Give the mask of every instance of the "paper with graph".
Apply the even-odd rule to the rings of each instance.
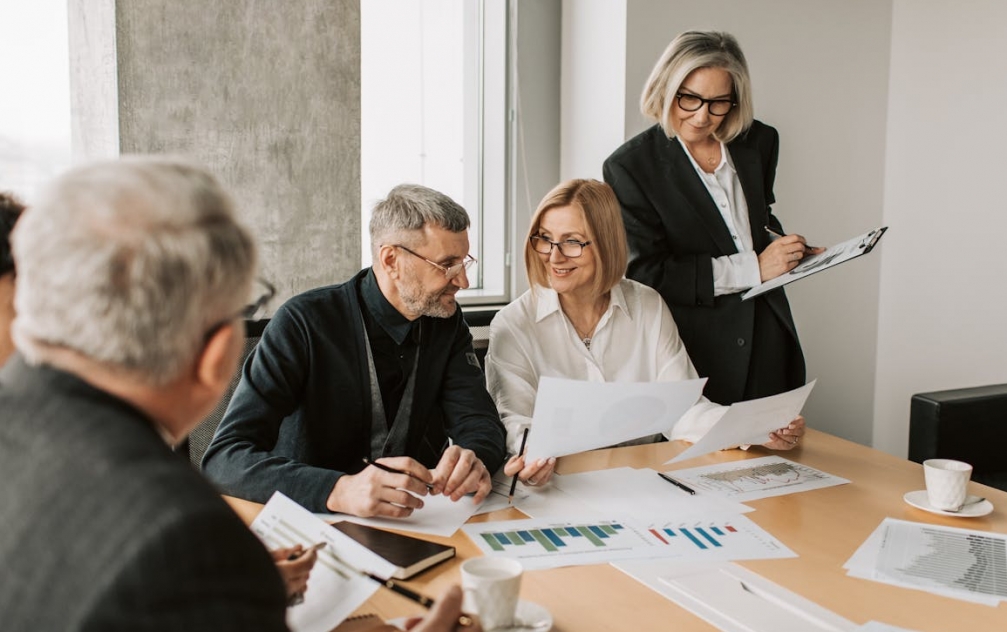
[[[289,547],[300,544],[306,548],[322,541],[327,545],[318,551],[318,559],[312,570],[303,602],[287,609],[287,625],[295,632],[328,632],[338,625],[374,593],[379,586],[376,582],[348,570],[339,560],[385,577],[391,576],[395,569],[393,565],[315,516],[309,511],[281,493],[276,491],[251,525],[251,529],[269,549]]]
[[[678,470],[668,472],[681,482],[696,490],[716,493],[735,501],[741,502],[840,485],[850,483],[847,480],[774,455],[760,458]]]
[[[683,521],[674,519],[644,523],[630,520],[587,518],[563,520],[539,519],[479,523],[464,526],[463,530],[485,555],[516,558],[527,570],[567,566],[606,563],[617,560],[662,558],[686,561],[714,561],[797,557],[785,545],[746,517],[737,515]]]

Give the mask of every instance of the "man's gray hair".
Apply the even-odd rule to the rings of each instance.
[[[401,184],[391,190],[386,199],[379,201],[374,207],[369,227],[372,251],[376,260],[379,247],[393,241],[409,247],[418,245],[416,237],[409,234],[421,231],[427,224],[457,233],[469,229],[470,219],[465,210],[447,195],[421,185],[411,184]]]
[[[173,157],[133,157],[76,167],[53,181],[14,229],[12,244],[18,272],[15,306],[17,314],[13,330],[16,345],[30,363],[45,363],[54,350],[69,349],[102,364],[127,371],[153,385],[162,385],[179,376],[200,352],[213,326],[237,318],[250,293],[257,262],[256,246],[250,232],[236,219],[232,200],[213,176],[200,168]]]

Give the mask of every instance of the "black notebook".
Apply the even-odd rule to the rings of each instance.
[[[332,526],[397,567],[392,578],[405,580],[430,567],[455,556],[455,547],[444,545],[347,521],[332,523]]]

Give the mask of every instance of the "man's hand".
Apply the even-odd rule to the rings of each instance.
[[[444,452],[438,465],[433,473],[434,494],[440,493],[450,497],[452,501],[457,501],[464,495],[474,492],[474,502],[478,504],[487,497],[492,488],[492,483],[490,473],[473,451],[452,445]]]
[[[427,484],[434,481],[430,471],[418,462],[408,457],[379,458],[378,463],[403,473],[390,473],[370,465],[356,475],[344,475],[338,479],[326,502],[326,507],[331,511],[366,517],[377,516],[399,518],[409,517],[414,509],[423,507],[423,501],[416,496],[425,496],[428,492]]]
[[[452,632],[456,631],[473,632],[482,632],[482,627],[474,616],[468,615],[472,620],[471,624],[463,626],[459,625],[459,619],[461,615],[462,591],[456,584],[448,588],[437,600],[434,606],[422,619],[417,618],[406,620],[405,628],[411,632]]]
[[[274,549],[270,551],[271,555],[284,582],[287,593],[288,601],[292,602],[306,591],[309,575],[317,559],[317,550],[313,548],[306,553],[302,545],[298,544],[294,547]]]

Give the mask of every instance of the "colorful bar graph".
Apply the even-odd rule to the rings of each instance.
[[[732,533],[737,533],[737,529],[729,525],[725,525],[720,527],[716,526],[681,528],[652,528],[648,531],[664,545],[674,545],[679,538],[683,536],[696,547],[703,550],[722,548],[723,544],[718,537],[722,538]]]
[[[479,535],[493,551],[500,552],[506,551],[508,547],[523,546],[536,543],[548,552],[558,552],[569,545],[563,538],[578,538],[585,539],[595,547],[607,547],[605,541],[617,536],[624,527],[620,524],[597,524],[522,530],[484,532]]]

